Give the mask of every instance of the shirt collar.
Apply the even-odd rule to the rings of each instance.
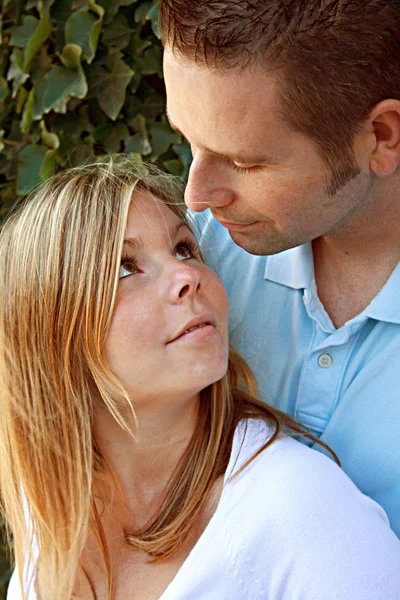
[[[400,263],[398,263],[391,276],[378,294],[364,311],[365,315],[376,320],[400,324]]]
[[[314,278],[314,266],[311,242],[268,257],[263,279],[295,289],[307,289],[313,291],[315,287]],[[400,324],[400,262],[386,283],[378,294],[369,305],[355,320],[362,316],[371,318],[375,320]]]
[[[295,289],[310,289],[314,278],[314,264],[311,243],[305,244],[268,257],[266,263],[264,278],[276,283]]]

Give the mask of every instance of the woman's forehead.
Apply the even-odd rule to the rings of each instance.
[[[164,237],[168,239],[174,236],[176,232],[184,223],[163,201],[155,196],[147,190],[139,190],[134,192],[128,214],[127,224],[125,238],[138,241],[142,243],[147,242],[147,244]]]

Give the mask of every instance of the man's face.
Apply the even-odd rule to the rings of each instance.
[[[216,219],[227,227],[233,240],[250,253],[262,255],[273,254],[333,232],[339,232],[351,224],[368,201],[372,187],[372,179],[365,164],[360,173],[333,195],[328,191],[333,176],[321,159],[314,143],[307,137],[291,130],[285,125],[280,113],[278,86],[273,77],[260,67],[253,67],[243,71],[218,72],[175,55],[167,47],[164,57],[164,70],[167,93],[167,110],[171,125],[187,138],[192,148],[193,158],[185,199],[191,209],[199,212],[209,208]]]

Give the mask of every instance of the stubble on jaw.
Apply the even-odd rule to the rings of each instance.
[[[356,162],[349,159],[346,163],[340,165],[331,171],[331,177],[326,189],[326,194],[331,198],[337,195],[338,192],[349,183],[358,176],[359,176],[361,172]]]

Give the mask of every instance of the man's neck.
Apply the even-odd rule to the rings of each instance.
[[[397,197],[390,203],[386,197],[379,210],[373,211],[344,230],[318,238],[312,242],[313,249],[315,277],[319,297],[334,325],[339,327],[363,311],[375,297],[386,283],[400,259],[400,189]]]

